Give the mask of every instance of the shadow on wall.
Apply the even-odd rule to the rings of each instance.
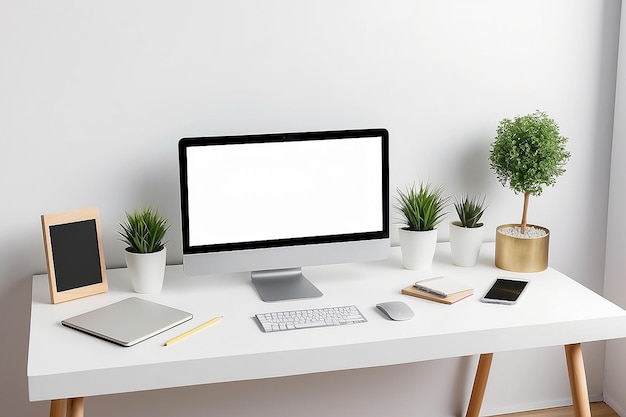
[[[180,264],[182,260],[182,246],[178,160],[177,150],[173,147],[170,153],[150,162],[149,171],[142,171],[142,175],[129,182],[126,186],[126,194],[118,200],[121,207],[115,207],[114,223],[106,225],[109,230],[102,230],[105,237],[105,253],[108,267],[125,266],[123,243],[119,241],[117,231],[125,211],[129,212],[141,206],[151,206],[158,209],[160,213],[168,219],[169,227],[165,237],[167,249],[167,264]]]
[[[454,193],[487,194],[489,189],[493,182],[494,178],[489,167],[489,149],[492,138],[479,138],[465,142],[459,142],[458,147],[461,147],[456,152],[459,157],[457,161],[452,162],[450,167],[451,183],[458,184],[459,191],[449,190]]]
[[[24,404],[29,404],[26,377],[32,283],[32,275],[23,275],[26,270],[34,274],[47,272],[44,270],[36,271],[37,265],[45,264],[45,257],[43,249],[43,238],[40,231],[36,239],[28,234],[12,236],[3,236],[4,242],[12,242],[3,249],[5,262],[2,266],[3,285],[0,294],[0,332],[3,336],[0,360],[0,366],[3,371],[0,376],[2,408],[5,415],[23,415],[25,408]],[[38,403],[32,403],[30,415],[42,415],[38,410],[42,405]],[[33,220],[38,226],[38,219]],[[47,404],[42,406],[47,410]]]

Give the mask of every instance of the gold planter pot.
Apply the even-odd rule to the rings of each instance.
[[[549,236],[550,234],[548,229],[541,226],[532,225],[528,224],[527,227],[531,226],[546,231],[545,235],[540,237],[528,238],[513,237],[500,232],[501,228],[521,226],[519,224],[507,224],[496,227],[495,256],[495,266],[502,269],[514,272],[537,272],[545,270],[548,266]]]

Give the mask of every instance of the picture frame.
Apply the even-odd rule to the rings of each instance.
[[[101,235],[101,227],[98,207],[92,207],[59,213],[41,215],[42,230],[48,275],[51,303],[55,304],[108,291],[108,286]]]

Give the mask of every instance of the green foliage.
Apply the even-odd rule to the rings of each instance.
[[[122,231],[117,232],[121,235],[121,240],[127,244],[129,251],[139,253],[150,253],[160,251],[164,246],[163,239],[168,228],[167,219],[160,215],[157,210],[150,207],[144,207],[138,209],[131,213],[126,212],[126,218],[124,222],[120,224]]]
[[[441,186],[434,188],[427,184],[420,183],[418,191],[414,184],[406,187],[406,191],[404,192],[398,189],[397,203],[395,207],[402,216],[404,222],[410,231],[426,231],[435,229],[438,224],[442,221],[447,212],[444,211],[449,202],[449,197],[443,196],[443,187]]]
[[[468,228],[475,228],[480,227],[484,224],[479,222],[486,208],[485,203],[485,196],[480,197],[476,196],[471,197],[468,195],[463,195],[460,200],[456,198],[454,204],[462,226]]]
[[[512,120],[506,118],[500,121],[495,140],[491,145],[490,160],[490,165],[500,183],[512,189],[516,194],[520,193],[538,196],[542,193],[543,186],[554,185],[556,178],[565,172],[564,167],[571,154],[564,148],[568,139],[560,135],[558,124],[543,112],[538,110],[533,113],[523,116],[519,116]]]

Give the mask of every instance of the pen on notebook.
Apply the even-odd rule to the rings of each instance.
[[[165,342],[165,346],[168,346],[190,335],[219,321],[223,316],[218,316],[196,327],[169,340]]]
[[[444,298],[448,296],[449,295],[445,293],[428,287],[419,283],[422,281],[417,281],[414,285],[414,287],[420,290],[440,297]]]

